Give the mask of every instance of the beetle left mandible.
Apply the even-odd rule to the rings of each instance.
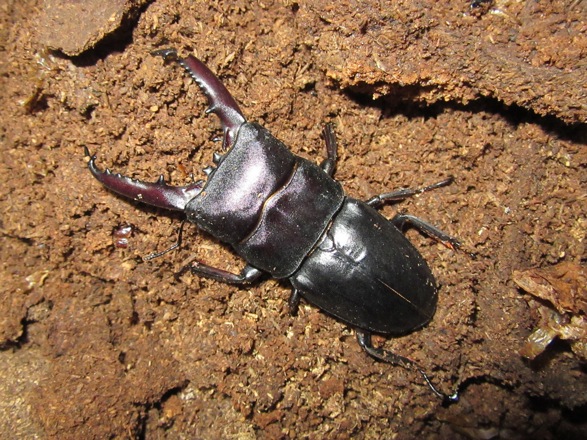
[[[258,124],[247,122],[236,102],[218,78],[200,61],[192,56],[181,59],[172,48],[153,52],[165,59],[177,61],[192,77],[208,97],[210,106],[206,112],[218,115],[224,130],[223,154],[214,154],[214,167],[205,168],[207,178],[182,187],[168,186],[161,175],[157,182],[148,183],[97,169],[93,155],[87,164],[93,175],[110,190],[150,205],[185,212],[188,220],[228,244],[248,263],[238,275],[197,261],[181,269],[228,283],[241,284],[255,282],[264,272],[291,283],[290,311],[295,314],[301,297],[333,316],[355,328],[359,345],[371,356],[388,363],[417,368],[433,392],[447,402],[458,401],[458,394],[446,395],[434,387],[423,370],[410,359],[373,346],[371,342],[371,334],[398,335],[418,329],[431,320],[437,304],[437,284],[425,260],[401,231],[409,225],[453,249],[460,247],[458,241],[417,217],[399,213],[389,220],[375,210],[386,201],[396,201],[450,184],[452,177],[421,189],[405,189],[376,196],[364,202],[348,197],[339,183],[332,178],[337,158],[336,140],[331,125],[327,124],[323,132],[328,156],[320,166],[293,154],[286,146]]]

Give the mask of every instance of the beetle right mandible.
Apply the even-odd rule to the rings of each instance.
[[[174,49],[163,49],[153,53],[180,63],[207,95],[210,105],[207,111],[217,114],[224,128],[223,154],[214,154],[215,167],[205,169],[208,178],[183,187],[168,186],[162,176],[156,183],[148,183],[97,169],[93,155],[87,164],[93,175],[108,188],[122,195],[151,205],[185,212],[189,221],[230,245],[248,263],[238,275],[196,261],[182,269],[227,283],[240,284],[253,282],[265,272],[291,283],[290,311],[295,314],[301,297],[355,329],[359,345],[371,356],[392,364],[416,367],[434,393],[448,402],[456,401],[459,396],[442,394],[432,385],[424,371],[409,359],[373,346],[371,342],[371,334],[398,335],[418,329],[431,320],[437,304],[437,284],[425,260],[401,231],[408,225],[454,249],[459,247],[460,242],[413,215],[399,214],[388,220],[375,210],[386,201],[395,201],[450,184],[452,177],[421,189],[405,189],[376,196],[364,202],[346,196],[340,184],[332,178],[337,157],[335,136],[330,124],[325,126],[324,135],[328,156],[319,166],[294,154],[260,125],[247,122],[234,99],[216,76],[200,61],[192,56],[179,59]]]

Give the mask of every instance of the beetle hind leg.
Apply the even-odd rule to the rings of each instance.
[[[406,357],[372,346],[371,333],[367,332],[367,331],[356,329],[357,340],[362,349],[366,351],[368,354],[376,359],[393,365],[397,365],[407,369],[414,368],[422,375],[426,383],[433,393],[440,398],[446,403],[453,403],[458,401],[458,391],[456,391],[451,395],[446,394],[438,390],[431,382],[428,376],[420,366],[412,360]]]

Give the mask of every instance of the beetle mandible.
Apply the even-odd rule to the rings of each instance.
[[[327,124],[323,131],[328,156],[319,166],[296,155],[260,125],[247,122],[235,100],[221,82],[202,62],[191,55],[183,60],[172,48],[152,52],[168,60],[177,61],[189,74],[207,96],[209,103],[206,113],[215,113],[220,119],[224,133],[222,154],[214,154],[215,167],[205,168],[207,178],[181,187],[167,185],[162,175],[157,182],[149,183],[98,169],[95,164],[96,156],[91,156],[87,166],[95,178],[112,191],[152,206],[185,212],[188,220],[220,240],[229,243],[247,263],[239,275],[195,261],[181,270],[232,284],[250,284],[266,272],[278,279],[288,279],[292,287],[289,303],[291,313],[295,315],[301,297],[355,329],[359,345],[370,355],[379,360],[404,367],[413,366],[419,371],[432,391],[446,402],[456,402],[459,394],[446,395],[435,388],[424,371],[410,359],[371,345],[371,334],[398,335],[418,329],[430,321],[435,311],[438,294],[437,284],[425,260],[401,231],[409,225],[455,250],[461,245],[457,240],[418,218],[407,214],[396,214],[391,220],[384,217],[375,209],[387,201],[396,201],[450,184],[452,177],[420,189],[404,189],[379,195],[364,202],[347,196],[338,182],[332,178],[337,158],[336,139],[331,125]],[[158,256],[178,246],[181,241],[181,227],[178,242],[168,250],[148,257]]]

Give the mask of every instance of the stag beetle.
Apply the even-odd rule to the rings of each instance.
[[[224,130],[223,154],[214,154],[215,167],[206,167],[207,181],[200,180],[181,187],[167,185],[162,176],[152,184],[98,169],[87,148],[88,166],[95,178],[112,191],[153,206],[185,212],[188,221],[232,246],[247,263],[239,275],[195,261],[182,269],[223,282],[237,284],[251,283],[267,272],[276,279],[288,279],[293,287],[289,303],[291,313],[295,314],[301,297],[355,329],[359,345],[374,358],[391,364],[416,367],[432,391],[446,402],[455,402],[459,395],[445,395],[434,387],[423,370],[409,359],[373,346],[371,340],[372,333],[387,335],[406,333],[421,327],[431,320],[437,304],[437,284],[425,260],[401,231],[409,225],[453,249],[459,248],[459,242],[423,220],[407,214],[397,214],[390,221],[375,210],[386,201],[395,201],[450,184],[452,177],[420,189],[404,189],[379,195],[364,202],[346,196],[340,183],[332,178],[337,157],[337,145],[332,126],[328,123],[323,131],[328,156],[319,166],[294,154],[260,125],[247,122],[238,105],[220,80],[200,61],[191,55],[182,60],[172,48],[152,53],[179,63],[195,81],[209,99],[208,113],[216,113]],[[182,227],[177,243],[169,249],[150,256],[158,256],[180,245]]]

